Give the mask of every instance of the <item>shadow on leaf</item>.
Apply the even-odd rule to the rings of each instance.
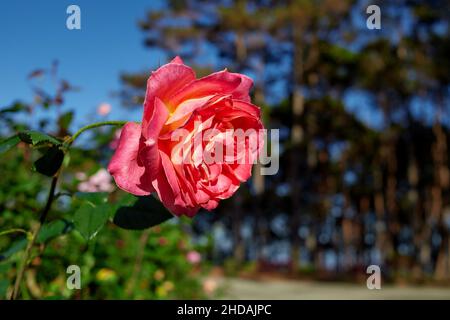
[[[144,197],[138,197],[137,201],[131,206],[121,206],[116,212],[113,221],[119,227],[132,230],[143,230],[160,224],[174,217],[158,200],[151,196]]]

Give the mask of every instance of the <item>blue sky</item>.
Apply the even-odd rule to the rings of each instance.
[[[143,35],[137,27],[138,19],[143,18],[148,10],[161,7],[162,1],[144,1],[140,0],[126,1],[87,0],[29,1],[20,0],[3,2],[0,11],[0,37],[1,41],[0,62],[0,107],[4,107],[18,98],[29,102],[32,98],[32,92],[27,76],[32,70],[39,68],[49,68],[56,58],[59,62],[59,75],[82,90],[67,94],[64,108],[77,110],[75,126],[85,125],[87,115],[94,113],[99,103],[108,102],[114,107],[109,119],[140,120],[140,111],[130,112],[121,108],[119,99],[112,97],[112,92],[120,88],[119,76],[122,71],[139,71],[151,69],[158,65],[160,60],[165,58],[156,52],[146,49],[143,45]],[[70,30],[66,29],[67,7],[71,4],[77,4],[81,9],[81,30]]]

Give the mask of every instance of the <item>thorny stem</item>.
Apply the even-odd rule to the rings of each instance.
[[[79,135],[84,132],[84,131],[103,126],[110,125],[117,126],[121,126],[125,125],[128,121],[105,121],[103,122],[99,122],[87,125],[81,128],[72,136],[65,142],[69,145],[74,142]]]
[[[13,233],[22,233],[26,235],[28,237],[26,238],[31,238],[32,235],[27,231],[23,229],[18,228],[15,228],[11,229],[3,231],[0,232],[0,236],[7,235]]]
[[[14,300],[17,298],[22,280],[25,270],[28,264],[28,262],[31,252],[31,250],[35,243],[40,230],[45,221],[47,215],[50,210],[52,203],[54,199],[54,194],[59,174],[58,173],[53,177],[50,189],[46,204],[44,208],[41,212],[38,225],[33,232],[30,240],[29,240],[17,275],[12,293],[10,299]]]
[[[145,248],[150,234],[151,229],[146,229],[142,234],[139,240],[139,246],[135,261],[135,262],[132,275],[128,284],[128,286],[126,292],[127,296],[130,296],[133,291],[134,291],[140,272],[142,268],[142,263],[143,261]]]

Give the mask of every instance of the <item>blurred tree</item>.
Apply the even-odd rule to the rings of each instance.
[[[272,177],[252,176],[253,193],[240,192],[233,207],[225,206],[218,208],[232,215],[236,259],[241,260],[248,249],[241,246],[241,228],[246,208],[250,208],[256,220],[257,231],[253,236],[259,247],[257,256],[262,260],[271,260],[262,250],[270,247],[270,240],[278,239],[271,227],[271,219],[282,213],[289,213],[291,271],[310,263],[323,270],[325,257],[333,253],[339,262],[333,271],[350,271],[373,262],[383,265],[386,276],[396,276],[404,272],[423,279],[432,269],[437,278],[449,277],[449,256],[448,217],[443,213],[449,205],[448,90],[449,25],[444,12],[447,1],[400,1],[393,3],[379,3],[382,14],[382,29],[369,31],[364,24],[366,1],[243,0],[210,2],[199,0],[169,2],[167,8],[149,13],[139,25],[145,34],[145,46],[163,51],[170,58],[178,54],[188,63],[197,67],[200,76],[207,70],[227,67],[231,70],[248,74],[255,79],[253,102],[263,107],[266,127],[281,129],[282,148],[280,173]],[[124,102],[141,103],[148,72],[141,74],[123,74]],[[350,100],[362,105],[359,109],[349,107]],[[360,117],[364,112],[369,118],[364,125]],[[431,113],[433,121],[425,121]],[[381,121],[377,124],[375,119],[379,114]]]

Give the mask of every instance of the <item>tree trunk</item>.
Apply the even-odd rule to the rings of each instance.
[[[438,115],[433,130],[436,140],[432,147],[432,155],[434,163],[434,185],[432,188],[431,196],[432,198],[431,217],[434,221],[438,221],[439,229],[444,233],[442,236],[441,247],[437,258],[434,276],[436,280],[440,280],[447,279],[450,275],[450,271],[448,233],[446,227],[443,223],[442,210],[443,212],[443,200],[442,198],[443,190],[448,188],[449,184],[449,173],[446,156],[447,154],[447,145],[446,136],[441,124],[440,115],[440,110],[438,110]]]
[[[303,52],[302,35],[300,26],[294,21],[292,28],[294,49],[293,58],[293,64],[292,68],[293,72],[292,112],[291,144],[290,159],[290,166],[288,173],[290,177],[292,214],[291,229],[292,245],[291,249],[292,271],[296,273],[299,269],[300,259],[300,239],[298,235],[298,231],[300,224],[301,216],[301,203],[300,199],[301,195],[299,179],[300,146],[303,140],[303,129],[300,120],[304,110],[304,98],[302,90],[303,66]]]

